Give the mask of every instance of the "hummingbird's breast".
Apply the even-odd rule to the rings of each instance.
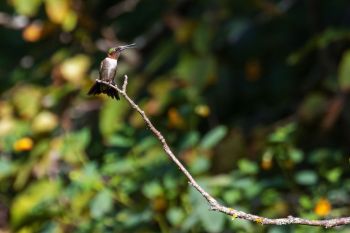
[[[115,59],[109,58],[107,57],[102,61],[100,71],[100,79],[106,81],[110,82],[114,81],[115,73],[116,75],[117,64],[117,60]]]

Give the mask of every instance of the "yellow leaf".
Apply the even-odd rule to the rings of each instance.
[[[88,56],[81,54],[80,54],[68,59],[67,59],[61,64],[60,69],[61,72],[64,79],[77,85],[80,86],[82,81],[85,77],[88,70],[90,66],[90,60]]]
[[[12,132],[12,131],[15,127],[15,122],[12,118],[8,117],[4,117],[6,118],[0,119],[0,136],[3,136],[7,135]]]
[[[26,118],[31,118],[35,116],[39,110],[40,108],[42,96],[41,90],[38,87],[34,86],[23,86],[15,88],[12,92],[13,96],[13,103],[20,116]]]
[[[60,187],[59,182],[54,182],[47,180],[39,181],[31,185],[25,190],[21,192],[14,199],[12,203],[11,210],[11,221],[14,226],[19,225],[24,221],[30,219],[30,217],[38,213],[39,210],[34,208],[40,206],[40,204],[44,204],[56,197],[59,193],[59,189]],[[41,211],[45,212],[46,208],[41,208],[40,212]]]
[[[49,132],[56,128],[56,127],[58,124],[58,117],[54,114],[50,112],[46,111],[42,111],[44,112],[40,112],[34,119],[32,125],[32,130],[37,133],[40,133]]]
[[[46,0],[45,5],[46,12],[48,16],[51,21],[58,24],[62,24],[66,17],[69,13],[70,9],[68,0]]]
[[[77,14],[73,11],[72,10],[68,12],[62,24],[62,28],[66,31],[72,31],[75,27],[78,19]]]
[[[25,138],[22,138],[16,141],[13,146],[13,149],[18,152],[25,151],[29,151],[33,148],[33,144],[34,144],[32,139],[28,137],[23,137]]]
[[[195,112],[199,115],[203,117],[207,117],[210,113],[210,110],[209,106],[205,105],[199,105],[195,107]]]
[[[12,0],[11,2],[15,9],[18,14],[29,16],[34,16],[37,12],[42,1],[43,0]]]

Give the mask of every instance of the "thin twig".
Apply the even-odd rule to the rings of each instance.
[[[189,172],[184,166],[177,158],[172,151],[166,141],[163,135],[156,129],[143,110],[127,95],[126,90],[128,79],[127,75],[125,75],[124,84],[123,82],[122,90],[117,87],[117,86],[101,80],[95,80],[98,82],[103,83],[113,88],[119,92],[128,102],[141,116],[149,128],[158,139],[161,143],[165,152],[187,178],[189,180],[189,184],[193,186],[208,202],[211,210],[221,212],[230,216],[233,218],[237,218],[252,221],[260,224],[279,225],[295,224],[317,226],[321,226],[327,228],[349,224],[350,222],[350,217],[337,218],[333,219],[323,220],[311,220],[290,216],[283,218],[273,219],[267,218],[260,216],[247,213],[231,208],[222,205],[199,185]]]

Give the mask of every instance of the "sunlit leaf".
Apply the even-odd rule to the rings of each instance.
[[[146,196],[151,199],[152,198],[154,198],[163,194],[163,189],[161,185],[158,182],[154,181],[152,182],[150,182],[144,185],[142,190],[145,196]]]
[[[71,171],[69,175],[70,179],[75,182],[76,185],[86,190],[90,190],[95,189],[100,190],[103,186],[103,184],[100,175],[97,170],[96,165],[96,164],[91,162],[87,164],[86,164],[83,170],[79,170]]]
[[[67,134],[63,137],[58,140],[58,147],[61,152],[64,159],[66,161],[73,164],[78,163],[84,162],[85,153],[85,149],[90,141],[91,135],[90,136],[90,131],[86,128],[85,128],[81,130],[73,133],[69,133]]]
[[[208,205],[198,193],[198,199],[199,197],[196,207],[196,212],[199,216],[202,225],[206,232],[214,232],[212,233],[218,232],[222,232],[224,225],[225,219],[225,215],[222,214],[217,212],[208,211]]]
[[[14,170],[14,164],[10,161],[6,159],[2,158],[0,158],[0,181],[7,176],[11,174]]]
[[[42,96],[41,90],[37,87],[33,86],[23,86],[15,89],[14,93],[13,101],[17,111],[24,117],[31,118],[38,112],[40,107],[40,103]]]
[[[310,170],[299,171],[295,176],[296,182],[302,185],[313,185],[317,183],[318,178],[315,172]]]
[[[194,174],[198,174],[207,171],[210,167],[210,163],[209,159],[204,157],[205,156],[198,156],[190,165],[190,171]]]
[[[49,132],[56,128],[56,127],[58,124],[58,117],[54,114],[52,112],[44,111],[42,112],[40,112],[34,119],[32,124],[32,128],[33,132],[40,133]]]
[[[200,146],[204,149],[209,149],[213,147],[217,144],[224,138],[227,133],[227,128],[224,126],[218,126],[207,133],[203,138],[200,144]]]
[[[29,16],[34,16],[37,12],[42,2],[42,0],[11,0],[11,1],[15,8],[17,12],[17,13]]]
[[[110,145],[124,147],[128,147],[134,145],[135,143],[133,139],[133,138],[128,137],[120,135],[112,135],[108,140],[108,144]]]
[[[72,31],[76,26],[78,19],[78,18],[77,14],[73,11],[69,11],[65,17],[63,22],[62,26],[65,31]]]
[[[336,168],[332,169],[326,172],[326,177],[330,182],[334,183],[338,181],[341,176],[343,172],[340,168]]]
[[[238,161],[238,166],[240,170],[244,173],[249,174],[256,174],[258,172],[258,168],[257,164],[245,159],[242,159]]]
[[[98,193],[92,201],[90,207],[91,214],[93,218],[100,218],[111,210],[113,206],[113,196],[111,192],[107,189],[104,189]]]
[[[27,219],[37,216],[45,216],[48,212],[51,204],[55,199],[59,193],[60,187],[59,182],[51,182],[47,180],[44,180],[39,182],[34,183],[30,186],[23,192],[17,196],[12,204],[11,209],[11,221],[14,226],[17,226]]]
[[[297,125],[296,124],[292,122],[284,126],[278,127],[274,133],[270,135],[269,140],[271,142],[275,143],[279,143],[288,142],[288,140],[291,140],[291,137],[296,130],[297,129]]]
[[[166,214],[167,218],[172,225],[177,226],[181,224],[181,223],[184,219],[185,215],[182,209],[180,208],[171,208]]]
[[[112,99],[107,99],[109,100],[105,101],[100,112],[100,116],[99,127],[101,132],[104,137],[108,137],[112,135],[112,134],[123,126],[122,122],[126,121],[125,120],[124,118],[127,113],[126,109],[128,108],[128,107],[124,101],[116,102],[116,100]]]
[[[90,58],[85,55],[81,54],[67,59],[61,64],[60,70],[64,79],[75,84],[81,87],[82,81],[86,76],[88,70],[90,66]]]
[[[292,148],[289,152],[290,159],[294,162],[297,163],[302,161],[304,157],[304,155],[303,151],[300,150],[295,148]]]
[[[226,192],[225,192],[223,197],[226,202],[230,204],[234,204],[238,202],[242,197],[242,195],[241,191],[237,190],[230,190]]]
[[[46,12],[48,16],[51,21],[58,24],[62,24],[68,14],[70,9],[68,0],[45,0],[45,6]]]

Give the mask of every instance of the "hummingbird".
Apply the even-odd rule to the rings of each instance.
[[[99,75],[99,79],[103,81],[107,82],[113,85],[115,85],[115,83],[114,79],[116,74],[117,68],[117,61],[122,51],[126,49],[131,48],[135,46],[135,44],[130,44],[128,45],[120,46],[111,48],[108,50],[107,57],[103,59],[100,65]],[[97,82],[95,82],[93,86],[89,89],[88,95],[97,95],[102,93],[106,94],[110,97],[115,99],[118,100],[120,99],[118,92],[113,88],[105,84]]]

